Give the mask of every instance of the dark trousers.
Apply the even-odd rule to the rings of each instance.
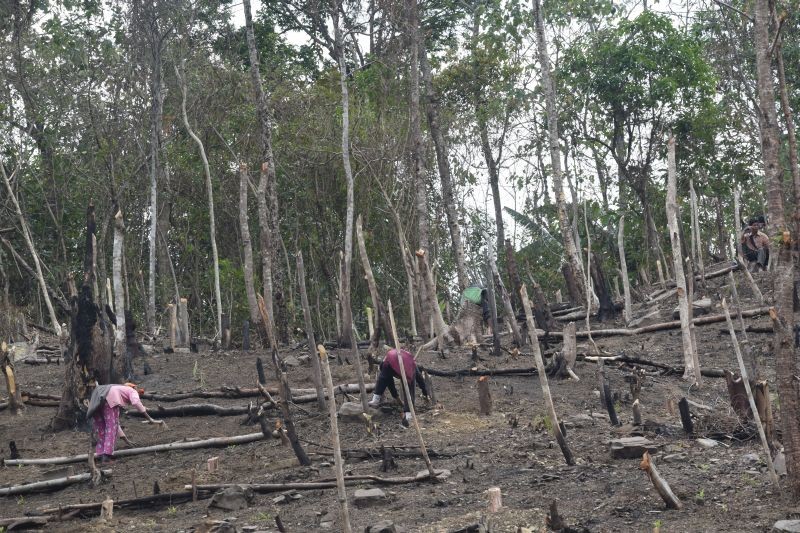
[[[766,270],[769,258],[769,252],[768,248],[764,247],[760,248],[757,250],[753,250],[746,246],[743,249],[745,257],[748,261],[752,263],[756,263]]]
[[[375,385],[374,394],[381,396],[388,389],[393,398],[398,399],[399,395],[394,382],[394,378],[402,379],[401,376],[397,375],[388,364],[382,363],[380,367],[380,371]],[[415,384],[416,378],[409,383],[409,390],[412,404],[414,402],[415,394]],[[404,412],[410,412],[408,401],[407,397],[404,403]]]

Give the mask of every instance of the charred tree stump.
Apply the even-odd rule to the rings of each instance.
[[[277,377],[279,381],[281,389],[279,404],[286,433],[292,448],[301,466],[309,466],[311,462],[298,439],[292,415],[289,407],[289,403],[291,396],[291,390],[285,374],[282,370],[279,362],[277,349],[273,347],[272,357]]]
[[[492,409],[492,400],[489,385],[489,380],[488,376],[483,376],[477,379],[477,384],[479,403],[479,411],[480,415],[485,416],[491,415]]]
[[[602,391],[601,395],[604,397],[607,411],[609,415],[610,423],[614,426],[620,426],[621,424],[616,413],[616,409],[610,389],[610,388],[606,380],[604,378],[602,386]]]
[[[430,401],[432,405],[437,405],[437,400],[433,380],[430,374],[426,371],[422,371],[423,379],[427,389]]]
[[[613,318],[616,314],[616,308],[614,304],[606,277],[602,269],[599,258],[596,253],[593,253],[593,259],[590,266],[594,289],[598,297],[600,304],[598,312],[598,320],[603,321]]]
[[[553,315],[549,305],[539,283],[532,279],[532,293],[534,318],[537,326],[541,329],[548,333],[557,329]]]
[[[679,401],[678,406],[682,425],[684,430],[687,435],[692,435],[694,431],[693,424],[691,417],[690,410],[687,399],[684,397]]]
[[[52,428],[57,431],[74,427],[85,415],[84,400],[88,400],[91,393],[90,386],[96,384],[108,384],[119,380],[124,374],[124,361],[114,357],[112,329],[106,314],[96,303],[92,290],[95,278],[94,263],[95,223],[94,205],[90,203],[87,209],[86,237],[83,282],[77,297],[72,298],[72,313],[69,344],[65,360],[65,375],[62,396],[57,413],[51,422]]]

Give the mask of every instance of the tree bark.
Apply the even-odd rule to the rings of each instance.
[[[241,233],[243,253],[243,268],[245,288],[249,312],[250,322],[255,325],[260,324],[260,319],[257,302],[253,274],[253,254],[252,243],[249,226],[248,205],[248,168],[246,164],[242,163],[239,169],[240,176],[239,187],[239,224]]]
[[[620,261],[620,272],[622,279],[624,298],[624,316],[626,324],[630,323],[632,319],[632,303],[630,285],[628,274],[627,264],[624,245],[624,215],[622,215],[619,220],[618,239],[618,249]]]
[[[347,81],[348,74],[345,58],[345,46],[339,22],[339,12],[342,8],[341,1],[336,0],[331,12],[334,35],[334,45],[340,78],[342,113],[342,130],[341,137],[342,159],[347,191],[343,265],[342,290],[340,297],[342,309],[341,337],[339,341],[340,347],[354,346],[351,294],[353,243],[354,195],[354,179],[351,166],[350,155],[350,144],[349,95]]]
[[[113,259],[112,259],[114,306],[116,319],[115,338],[115,345],[116,357],[123,362],[125,372],[124,375],[125,379],[133,379],[133,368],[127,342],[126,303],[122,280],[122,268],[124,252],[124,236],[125,228],[121,210],[116,213],[114,221]]]
[[[672,250],[675,279],[677,285],[685,367],[684,379],[694,379],[698,385],[701,381],[700,369],[697,355],[693,350],[693,344],[691,339],[689,307],[687,288],[687,284],[684,273],[679,232],[679,214],[677,200],[677,182],[675,158],[675,141],[671,135],[668,142],[668,174],[666,210]]]
[[[516,319],[516,315],[514,312],[509,294],[500,275],[495,259],[494,250],[492,250],[491,242],[486,233],[486,240],[488,248],[487,253],[492,279],[487,280],[500,290],[500,295],[503,302],[507,319],[510,325],[515,342],[518,347],[522,347],[524,344]],[[547,329],[548,324],[539,325]]]
[[[427,121],[436,154],[437,164],[442,190],[442,201],[444,205],[452,244],[459,290],[461,293],[469,284],[466,271],[464,251],[454,195],[453,184],[449,160],[449,153],[447,141],[441,129],[439,110],[440,98],[433,84],[433,78],[430,64],[428,60],[423,38],[419,37],[418,42],[419,47],[418,56],[425,88]]]
[[[578,256],[578,251],[570,229],[563,186],[560,156],[558,121],[555,86],[551,73],[547,45],[545,38],[543,17],[539,0],[533,0],[533,5],[539,61],[541,68],[541,75],[546,101],[546,109],[552,170],[553,185],[556,198],[558,217],[567,261],[571,267],[578,294],[585,295],[584,275]],[[578,304],[582,301],[578,299],[574,303]]]
[[[260,63],[255,41],[250,0],[243,0],[245,19],[246,36],[248,47],[251,78],[255,99],[259,129],[261,168],[260,179],[257,190],[258,212],[262,269],[263,297],[267,312],[267,322],[263,325],[272,337],[275,333],[275,300],[274,296],[275,286],[280,284],[281,277],[277,271],[273,258],[277,256],[277,242],[274,238],[273,221],[277,219],[277,213],[270,212],[277,209],[277,193],[275,192],[273,206],[273,191],[275,187],[275,165],[272,147],[272,129],[270,113],[260,74]]]
[[[222,303],[219,274],[219,260],[216,239],[216,229],[213,187],[210,169],[203,142],[196,134],[190,124],[186,110],[187,88],[183,70],[176,65],[175,70],[179,82],[182,97],[181,104],[182,121],[187,132],[197,145],[200,153],[204,171],[208,203],[209,228],[212,258],[212,263],[214,283],[214,293],[216,305],[216,325],[218,334],[222,336]],[[180,302],[175,301],[176,305]]]
[[[373,350],[378,349],[381,332],[384,334],[388,344],[392,345],[396,344],[396,340],[392,338],[387,313],[379,293],[366,249],[362,226],[362,218],[359,216],[356,223],[356,233],[360,258],[367,282],[372,302],[376,315],[376,324],[371,339],[371,345]]]

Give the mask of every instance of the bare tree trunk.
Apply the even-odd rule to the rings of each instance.
[[[154,14],[148,23],[151,58],[150,99],[151,97],[150,122],[150,222],[148,241],[149,250],[148,261],[148,285],[146,313],[147,329],[150,334],[155,332],[156,325],[155,321],[156,281],[157,273],[156,269],[158,221],[158,175],[160,171],[159,161],[161,146],[160,130],[162,126],[163,118],[162,71],[162,53],[163,49],[158,19]]]
[[[243,257],[243,267],[246,296],[247,297],[250,321],[252,324],[257,325],[260,321],[253,276],[253,256],[252,243],[249,226],[248,205],[248,168],[246,164],[242,163],[239,168],[240,176],[239,199],[239,222],[242,239]]]
[[[113,259],[112,260],[114,305],[116,318],[115,341],[115,349],[117,358],[124,363],[125,379],[132,379],[133,375],[132,364],[127,346],[126,323],[126,302],[122,279],[122,267],[124,252],[124,236],[125,228],[121,209],[114,217]]]
[[[444,343],[447,339],[447,333],[448,327],[443,318],[438,302],[435,284],[432,273],[426,259],[426,255],[424,250],[420,249],[416,253],[421,282],[425,287],[425,292],[428,298],[427,305],[429,313],[429,318],[433,325],[433,331],[439,341],[439,349],[444,349]]]
[[[579,294],[585,294],[584,279],[585,277],[578,258],[578,251],[570,229],[563,186],[560,156],[558,124],[558,115],[554,82],[551,75],[549,60],[545,38],[543,17],[539,0],[533,0],[533,5],[539,58],[541,69],[542,83],[545,93],[553,183],[556,197],[558,214],[567,261],[571,266]],[[580,300],[573,303],[579,304]]]
[[[273,295],[274,285],[279,285],[280,276],[273,272],[273,258],[277,256],[277,247],[273,232],[273,221],[277,219],[277,213],[271,213],[268,204],[268,195],[271,204],[275,179],[275,166],[272,148],[272,129],[269,109],[260,74],[260,63],[255,41],[250,0],[243,0],[245,18],[246,36],[248,47],[251,78],[255,97],[260,134],[261,175],[257,190],[258,213],[260,232],[260,241],[262,268],[263,296],[267,312],[267,323],[263,325],[272,335],[275,330],[275,320],[274,316],[275,304]],[[275,199],[273,209],[277,209],[277,193]]]
[[[355,340],[352,333],[353,325],[351,295],[351,288],[353,244],[354,194],[354,180],[350,161],[349,116],[349,96],[347,82],[347,70],[343,37],[339,22],[339,12],[342,8],[340,0],[336,0],[331,14],[332,18],[334,35],[334,44],[338,65],[340,77],[342,112],[342,131],[341,136],[342,158],[347,190],[345,230],[342,287],[340,296],[342,308],[342,323],[341,330],[342,336],[339,340],[339,346],[355,346]]]
[[[187,87],[182,69],[176,65],[175,70],[180,86],[182,96],[181,105],[181,111],[183,122],[188,134],[198,146],[204,170],[208,201],[209,229],[212,255],[214,284],[214,293],[216,305],[216,319],[217,335],[222,335],[222,304],[219,273],[219,261],[216,238],[215,212],[212,180],[208,161],[203,143],[191,127],[186,110]]]
[[[0,169],[6,189],[11,200],[17,215],[23,237],[33,260],[37,279],[49,316],[53,329],[58,337],[61,335],[61,327],[58,321],[48,290],[44,277],[39,257],[34,245],[28,225],[19,203],[16,195],[11,186],[10,178],[7,174],[4,165],[0,161]]]
[[[396,340],[392,338],[390,326],[386,310],[379,294],[367,253],[362,227],[362,219],[360,215],[356,222],[356,230],[359,252],[361,259],[362,267],[365,273],[373,307],[375,311],[377,319],[375,328],[371,335],[371,341],[372,349],[375,350],[379,347],[380,334],[383,333],[389,345],[393,345],[398,344]]]
[[[668,225],[672,250],[674,271],[678,294],[685,367],[683,378],[688,380],[693,378],[698,385],[701,380],[700,368],[697,360],[697,356],[694,352],[691,337],[689,307],[687,287],[684,271],[679,233],[679,214],[677,202],[677,182],[675,156],[675,140],[671,135],[668,142],[668,174],[666,208]]]
[[[427,252],[430,248],[427,197],[427,185],[425,164],[423,152],[423,144],[420,120],[420,88],[419,84],[420,64],[419,56],[420,52],[419,20],[417,0],[405,0],[406,12],[408,18],[406,22],[407,26],[406,32],[409,42],[409,80],[410,102],[409,106],[412,166],[412,172],[416,189],[416,205],[418,228],[419,247]]]
[[[310,309],[306,290],[305,277],[305,272],[302,252],[297,250],[297,272],[301,303],[303,309],[309,353],[311,359],[312,371],[312,378],[317,394],[317,401],[321,411],[326,408],[325,395],[322,384],[320,360],[317,356],[315,338]]]
[[[624,294],[624,316],[626,324],[630,323],[632,319],[632,304],[630,287],[624,245],[624,215],[622,215],[619,220],[618,239],[618,248],[620,260],[620,273],[622,277],[623,290]]]
[[[793,249],[791,236],[784,217],[782,168],[779,155],[780,145],[771,57],[770,23],[771,19],[769,0],[756,0],[754,12],[754,27],[760,131],[768,214],[768,235],[774,249],[770,263],[775,262],[775,308],[770,312],[775,332],[774,342],[778,393],[781,408],[782,438],[785,452],[789,490],[796,499],[800,494],[800,395],[795,377],[797,373],[796,352],[793,335],[795,320],[793,309],[794,273],[797,257],[796,244]],[[800,205],[795,205],[795,217],[800,213]],[[800,194],[800,190],[795,188],[795,197]]]
[[[513,337],[517,346],[521,348],[524,344],[516,319],[516,316],[512,307],[510,298],[499,272],[495,259],[495,253],[493,249],[491,241],[487,233],[485,237],[488,249],[487,254],[489,262],[491,274],[493,279],[487,280],[500,290],[501,299],[503,302],[506,315],[512,331]],[[545,329],[550,330],[546,326],[545,323]]]
[[[433,84],[433,79],[430,65],[428,61],[423,37],[419,37],[418,42],[419,49],[418,56],[425,88],[427,120],[435,150],[442,191],[442,201],[444,205],[453,248],[459,291],[463,291],[469,284],[466,271],[464,251],[454,195],[450,165],[448,160],[449,152],[447,142],[441,130],[439,111],[439,96]]]
[[[703,285],[705,285],[705,269],[703,255],[703,249],[699,223],[699,209],[697,195],[693,184],[693,180],[690,179],[690,202],[692,213],[692,232],[694,236],[694,252],[699,269]]]
[[[737,258],[743,258],[743,253],[741,240],[740,238],[742,233],[741,228],[740,198],[740,192],[737,188],[734,192],[734,225],[733,229],[737,254]],[[742,263],[744,267],[747,264]]]

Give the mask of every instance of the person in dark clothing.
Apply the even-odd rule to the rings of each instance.
[[[741,235],[742,250],[745,257],[749,264],[748,267],[752,270],[756,271],[760,268],[766,270],[769,259],[769,239],[766,234],[761,231],[765,226],[765,219],[762,217],[752,218],[748,221],[748,225]]]
[[[399,357],[402,357],[410,395],[410,400],[413,404],[415,397],[415,385],[418,384],[424,397],[428,398],[428,392],[424,380],[412,354],[402,349],[399,356],[397,350],[391,349],[381,363],[379,372],[376,382],[372,400],[369,402],[369,406],[375,408],[379,406],[384,392],[388,389],[392,397],[399,400],[399,395],[394,382],[395,378],[402,379],[400,368]],[[412,417],[408,397],[404,403],[404,413],[402,425],[407,428]]]

